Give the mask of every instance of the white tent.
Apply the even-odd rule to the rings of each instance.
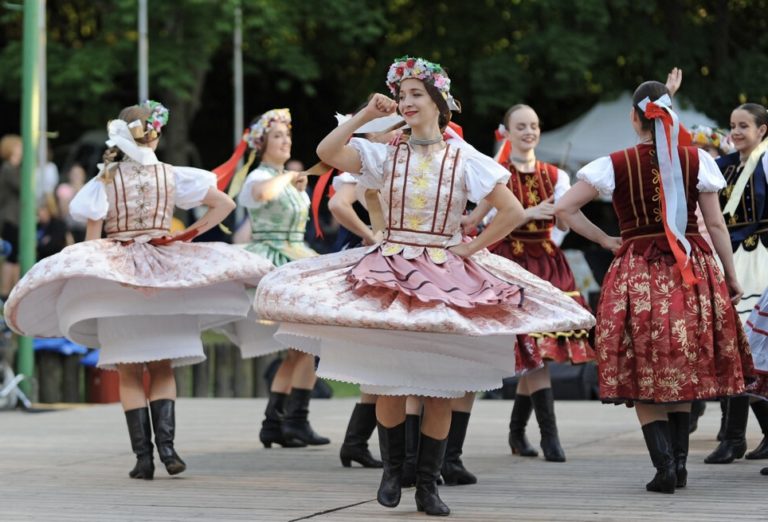
[[[575,120],[557,129],[542,134],[540,143],[536,150],[537,158],[544,161],[562,165],[573,174],[579,168],[590,161],[636,144],[638,140],[629,120],[629,112],[632,105],[631,94],[625,92],[615,100],[600,102],[587,112]],[[689,104],[686,109],[680,109],[676,102],[675,107],[682,124],[689,128],[695,124],[716,127],[716,123],[705,115],[698,112]]]

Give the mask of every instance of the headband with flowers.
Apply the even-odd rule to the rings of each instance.
[[[150,139],[154,139],[160,134],[163,127],[168,123],[169,117],[169,110],[159,102],[152,100],[146,100],[140,106],[150,109],[150,114],[147,118],[147,131],[149,134]]]
[[[250,148],[255,150],[260,151],[264,143],[264,137],[269,131],[273,122],[281,122],[287,125],[290,130],[291,126],[291,117],[290,110],[285,107],[280,109],[273,109],[266,112],[259,117],[250,127],[248,132],[244,137]]]
[[[460,112],[460,108],[450,93],[450,80],[447,74],[440,64],[431,62],[422,58],[411,57],[407,55],[396,59],[389,69],[386,82],[393,96],[397,94],[397,88],[402,81],[409,78],[421,80],[434,86],[441,94],[446,101],[450,110]]]
[[[693,145],[704,146],[712,146],[726,153],[731,152],[731,146],[726,132],[717,128],[713,128],[703,125],[694,125],[690,131],[692,138]]]

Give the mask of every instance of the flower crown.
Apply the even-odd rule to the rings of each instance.
[[[247,142],[250,148],[259,151],[262,147],[264,143],[264,137],[269,131],[272,123],[277,122],[285,123],[290,130],[291,128],[291,117],[290,110],[285,107],[280,109],[273,109],[266,112],[259,117],[255,122],[251,124],[244,138]]]
[[[169,117],[169,110],[159,102],[152,100],[146,100],[140,106],[150,109],[150,114],[147,118],[146,123],[147,121],[146,129],[152,139],[156,138],[161,133],[161,129],[168,123]]]
[[[696,145],[703,146],[711,146],[726,151],[731,147],[726,132],[720,129],[710,127],[702,125],[694,125],[691,129],[692,142]]]
[[[448,104],[450,110],[459,110],[458,106],[450,93],[450,86],[451,82],[447,74],[440,64],[431,62],[422,58],[411,57],[407,55],[396,59],[389,69],[386,82],[389,89],[394,97],[397,93],[397,89],[400,83],[406,79],[418,79],[435,87],[441,94]]]

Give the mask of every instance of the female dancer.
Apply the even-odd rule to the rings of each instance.
[[[507,185],[525,208],[525,222],[490,248],[491,252],[515,261],[530,272],[550,282],[587,309],[587,304],[577,289],[574,277],[562,251],[553,241],[551,235],[556,223],[554,216],[554,205],[571,186],[568,174],[555,166],[536,160],[535,149],[540,139],[539,119],[535,111],[527,105],[518,104],[508,110],[504,118],[505,135],[511,146],[511,155],[498,159],[512,173]],[[510,421],[509,444],[513,454],[534,457],[539,455],[526,439],[525,428],[532,411],[535,411],[541,434],[541,447],[547,461],[564,462],[566,458],[559,440],[554,409],[554,400],[547,361],[582,363],[594,360],[594,352],[589,344],[587,330],[582,330],[519,336],[516,350],[518,371],[523,372],[519,380]],[[465,221],[465,226],[474,227],[480,222],[488,211],[487,205],[480,204]],[[557,223],[559,230],[567,230],[562,224]]]
[[[666,86],[651,80],[640,85],[634,93],[630,120],[641,144],[594,161],[577,172],[578,183],[555,205],[556,216],[576,232],[617,254],[604,279],[597,317],[596,344],[601,400],[608,402],[634,404],[656,474],[646,487],[648,491],[670,493],[686,485],[690,401],[739,394],[744,391],[744,376],[753,369],[748,347],[731,301],[737,302],[742,294],[736,275],[726,228],[716,196],[725,183],[710,155],[700,149],[677,146],[678,120],[672,109]],[[582,214],[580,208],[600,194],[612,195],[621,231],[621,238],[609,237]],[[724,277],[713,257],[710,248],[697,231],[695,208],[698,201],[713,243],[724,267]]]
[[[441,469],[451,419],[449,398],[462,396],[468,391],[497,388],[502,377],[514,371],[512,350],[515,334],[531,331],[552,331],[590,326],[592,317],[568,297],[508,260],[480,251],[515,227],[522,219],[522,208],[505,186],[508,172],[467,145],[446,145],[441,134],[457,106],[450,93],[450,81],[441,66],[422,59],[403,57],[390,66],[387,83],[398,102],[377,93],[365,108],[333,131],[317,146],[320,158],[343,171],[362,174],[360,184],[381,191],[388,219],[383,242],[368,249],[355,249],[299,261],[280,268],[257,292],[255,309],[267,319],[283,321],[277,339],[320,355],[320,373],[327,377],[361,383],[362,391],[380,393],[376,409],[384,471],[376,499],[389,508],[399,504],[405,440],[405,395],[424,395],[424,412],[417,464],[416,506],[430,515],[446,515],[451,511],[440,499],[435,485]],[[412,130],[409,139],[390,146],[350,137],[360,125],[398,110]],[[487,200],[498,209],[497,219],[479,236],[467,244],[461,241],[460,219],[468,199]]]
[[[284,170],[284,164],[291,158],[291,116],[288,109],[273,109],[255,118],[245,138],[259,165],[246,177],[237,201],[247,209],[251,222],[252,242],[244,248],[280,266],[294,260],[318,255],[303,242],[310,205],[309,197],[303,189],[306,185],[306,174]],[[287,447],[328,444],[330,440],[317,434],[308,421],[310,396],[316,380],[314,356],[290,348],[274,376],[259,438],[267,449],[274,443]],[[238,334],[236,342],[245,356],[264,355],[280,347],[275,343],[264,342],[265,330],[252,316],[249,321],[250,329],[241,330],[245,322],[237,322]],[[251,335],[255,329],[260,331],[259,335]]]
[[[118,370],[120,377],[120,398],[125,412],[132,448],[138,460],[129,477],[152,480],[154,471],[151,431],[161,460],[171,476],[184,471],[186,465],[174,450],[176,386],[172,367],[204,361],[201,330],[245,317],[251,305],[245,286],[255,287],[262,275],[272,269],[271,264],[255,255],[221,243],[191,243],[185,242],[219,224],[236,206],[233,201],[217,189],[215,175],[198,169],[182,168],[158,162],[154,152],[163,126],[167,123],[168,110],[156,102],[124,108],[116,120],[109,121],[105,164],[98,176],[85,185],[70,203],[70,211],[76,219],[87,222],[86,241],[71,246],[35,265],[15,287],[4,309],[10,327],[20,334],[47,337],[65,336],[78,344],[101,348],[99,367]],[[205,204],[208,212],[182,232],[169,236],[174,205],[186,209]],[[143,379],[145,368],[150,374],[149,395],[144,394]],[[100,240],[103,229],[108,238]]]
[[[737,309],[742,322],[746,321],[764,289],[768,286],[768,171],[763,160],[768,143],[768,114],[762,104],[746,103],[736,108],[731,115],[731,140],[736,150],[731,154],[718,158],[717,163],[725,177],[727,185],[721,194],[720,201],[727,220],[736,273],[744,287],[744,296]],[[744,456],[747,448],[746,433],[750,403],[764,435],[763,439],[756,449],[746,455],[747,459],[768,459],[768,402],[744,396],[729,398],[727,402],[726,423],[723,438],[716,449],[705,459],[706,463],[729,463]]]

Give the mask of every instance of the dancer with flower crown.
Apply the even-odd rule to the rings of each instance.
[[[564,226],[554,219],[554,205],[570,187],[570,179],[567,173],[553,165],[535,160],[535,150],[540,138],[539,118],[533,108],[520,103],[507,110],[500,130],[506,143],[501,146],[506,153],[496,159],[512,173],[507,185],[525,208],[525,222],[489,249],[493,253],[513,260],[534,274],[548,281],[589,309],[577,288],[573,274],[562,251],[552,239],[553,229],[566,230]],[[559,439],[554,408],[554,398],[547,361],[581,364],[594,360],[594,352],[589,343],[587,329],[572,331],[526,335],[519,336],[516,350],[519,379],[510,420],[508,441],[513,454],[530,457],[539,455],[526,439],[525,428],[531,414],[535,411],[541,435],[541,448],[547,461],[564,462],[566,458]],[[491,209],[482,202],[463,222],[465,227],[474,228]]]
[[[555,204],[555,215],[574,231],[617,254],[603,281],[595,339],[601,400],[607,402],[634,405],[656,474],[646,486],[647,491],[670,493],[688,484],[686,464],[689,438],[690,401],[737,395],[745,391],[745,377],[752,373],[752,359],[734,305],[743,294],[736,275],[727,229],[720,210],[717,193],[726,183],[708,152],[678,144],[679,124],[665,85],[651,80],[640,85],[634,93],[630,120],[641,141],[639,145],[590,162],[576,174],[579,181]],[[621,238],[609,237],[582,214],[580,208],[600,194],[611,195],[621,230]],[[698,233],[695,212],[697,201],[724,272],[720,270],[706,241]]]
[[[9,326],[19,334],[42,337],[65,337],[84,346],[101,347],[98,367],[118,370],[120,377],[120,394],[132,446],[138,460],[129,477],[148,480],[154,477],[152,427],[160,459],[171,476],[183,472],[187,466],[174,450],[176,386],[172,367],[204,361],[200,331],[247,316],[251,302],[245,288],[256,286],[263,275],[273,268],[267,260],[222,243],[189,243],[190,239],[217,225],[236,207],[232,200],[216,188],[216,177],[210,172],[160,163],[155,155],[162,128],[168,122],[168,111],[160,103],[150,101],[140,106],[126,107],[108,126],[109,138],[101,172],[81,189],[69,205],[73,218],[87,223],[86,241],[67,247],[59,253],[37,263],[14,288],[4,309]],[[169,235],[174,206],[186,209],[205,204],[207,212],[184,231]],[[150,376],[149,395],[144,394],[143,379],[145,368]]]
[[[386,218],[384,240],[376,245],[298,261],[279,268],[258,287],[255,306],[259,315],[282,322],[276,337],[284,343],[320,356],[319,375],[361,384],[361,391],[380,394],[376,408],[380,446],[384,468],[376,500],[390,508],[400,503],[402,470],[405,457],[405,403],[407,394],[424,396],[424,412],[417,463],[416,508],[430,515],[447,515],[451,511],[439,497],[436,485],[444,457],[451,418],[450,398],[464,396],[466,392],[499,388],[502,378],[514,373],[514,341],[519,333],[590,327],[593,317],[568,296],[509,261],[483,250],[523,221],[523,209],[505,186],[509,173],[490,158],[481,154],[463,141],[447,145],[442,134],[458,105],[451,95],[449,78],[441,66],[420,58],[402,57],[390,67],[386,82],[397,102],[377,93],[365,108],[329,134],[317,147],[319,158],[345,172],[360,173],[359,184],[382,193]],[[398,111],[410,128],[410,137],[392,146],[349,137],[363,124]],[[460,220],[468,199],[475,201],[486,199],[498,210],[497,219],[471,242],[462,242]]]
[[[247,209],[251,224],[252,240],[244,249],[269,260],[278,267],[292,261],[318,255],[303,241],[311,202],[305,191],[307,180],[306,173],[285,170],[284,166],[291,156],[291,114],[287,108],[270,110],[255,118],[244,135],[243,142],[251,151],[248,162],[233,178],[229,194],[239,194],[237,201]],[[273,379],[259,437],[266,449],[277,443],[284,447],[298,447],[329,444],[330,440],[317,434],[308,421],[310,396],[316,381],[314,356],[289,348]],[[262,356],[283,348],[271,339],[278,325],[264,326],[254,313],[249,318],[227,327],[226,332],[232,341],[239,346],[244,357]],[[241,146],[227,163],[236,165],[245,148]],[[240,179],[255,160],[259,166],[247,175],[244,180]],[[220,182],[229,180],[232,172],[223,172]]]

